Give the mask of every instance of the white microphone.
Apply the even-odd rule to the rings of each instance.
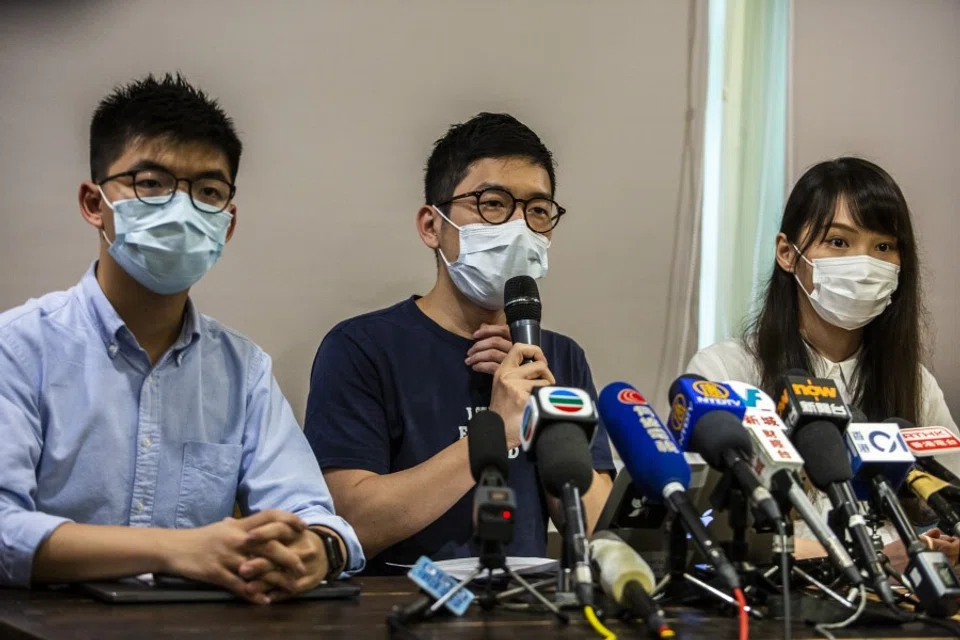
[[[656,583],[653,572],[650,567],[637,552],[612,531],[604,530],[594,534],[590,540],[590,555],[599,571],[599,581],[604,593],[617,604],[634,614],[644,619],[649,629],[659,636],[666,628],[662,612],[650,594],[654,591]]]
[[[770,397],[757,387],[738,382],[726,382],[730,387],[743,398],[747,408],[744,416],[743,423],[754,442],[754,469],[764,482],[770,486],[773,494],[782,502],[784,498],[793,506],[824,548],[833,563],[852,585],[862,584],[862,576],[841,541],[827,524],[802,488],[795,474],[804,467],[804,461],[791,442],[781,419],[777,413],[775,404]]]

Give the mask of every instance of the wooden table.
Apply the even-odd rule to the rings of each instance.
[[[350,601],[289,602],[263,607],[231,602],[186,604],[108,605],[74,591],[24,591],[0,589],[0,639],[91,640],[166,638],[196,638],[206,640],[254,638],[292,640],[302,638],[385,638],[389,636],[385,620],[393,605],[411,603],[416,595],[407,578],[364,578],[362,595]],[[445,619],[412,627],[416,636],[398,634],[393,637],[434,639],[465,638],[537,640],[543,638],[599,638],[580,617],[571,614],[572,624],[564,627],[550,616],[497,609],[489,614],[474,606],[463,619]],[[671,611],[671,623],[680,638],[701,638],[715,640],[738,637],[734,618],[716,618],[695,610]],[[837,637],[888,638],[949,638],[945,631],[913,624],[898,628],[863,628],[837,633]],[[756,639],[779,638],[783,634],[781,621],[751,621],[750,637]],[[611,622],[610,627],[622,638],[647,638],[642,629]],[[794,639],[817,638],[813,630],[797,621],[794,626]]]

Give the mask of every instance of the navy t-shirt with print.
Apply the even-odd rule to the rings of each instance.
[[[413,297],[394,306],[342,322],[329,332],[318,349],[313,367],[304,430],[322,468],[360,469],[382,474],[398,472],[422,463],[465,436],[473,414],[488,407],[493,376],[475,372],[463,362],[473,341],[443,329],[420,310]],[[437,560],[478,555],[472,540],[472,489],[442,516],[415,535],[368,559],[366,573],[372,575],[398,572],[391,564],[413,564],[422,554]],[[514,542],[506,548],[508,556],[545,556],[547,509],[534,466],[516,449],[510,455],[509,485],[515,490],[517,505]],[[558,385],[583,388],[596,399],[596,392],[584,352],[573,340],[553,332],[543,330],[542,347]],[[606,432],[600,427],[593,444],[593,462],[597,470],[614,470]]]

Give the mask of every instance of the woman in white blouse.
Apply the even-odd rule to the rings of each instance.
[[[718,343],[696,353],[686,370],[716,381],[739,381],[752,384],[775,396],[778,378],[787,370],[798,368],[835,380],[846,402],[862,410],[872,422],[900,416],[920,426],[942,426],[958,431],[937,382],[921,362],[924,311],[920,293],[918,254],[908,206],[899,187],[884,169],[866,160],[845,157],[816,164],[801,177],[788,198],[776,242],[776,260],[761,309],[742,338]],[[960,474],[960,454],[937,458],[955,473]]]

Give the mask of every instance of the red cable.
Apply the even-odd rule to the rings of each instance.
[[[749,617],[746,609],[747,603],[743,591],[740,589],[736,589],[732,592],[739,605],[739,619],[740,625],[739,640],[748,640],[749,636]]]

